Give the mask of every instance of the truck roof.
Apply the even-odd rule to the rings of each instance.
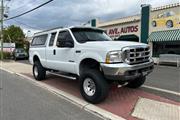
[[[101,30],[103,31],[103,29],[98,28],[94,27],[80,26],[72,26],[70,27],[65,28],[61,27],[58,27],[46,30],[38,32],[34,34],[35,36],[38,35],[50,32],[54,32],[58,30],[69,29],[77,29],[75,28],[80,29],[88,29]]]

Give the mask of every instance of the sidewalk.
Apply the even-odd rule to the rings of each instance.
[[[103,102],[95,106],[90,104],[85,104],[87,105],[89,110],[92,110],[99,109],[99,113],[97,110],[96,112],[101,115],[103,115],[100,110],[105,110],[102,112],[112,113],[111,115],[117,116],[122,117],[129,120],[145,119],[148,120],[156,120],[154,119],[164,120],[164,118],[169,119],[180,119],[180,103],[149,93],[143,91],[139,89],[136,89],[136,90],[123,87],[119,88],[112,86],[110,90],[108,98]],[[46,80],[41,82],[42,83],[55,89],[60,90],[77,98],[77,104],[79,99],[80,100],[79,104],[83,104],[80,102],[86,103],[82,98],[79,92],[78,83],[77,81],[61,78],[61,77],[48,74]],[[30,78],[34,81],[33,79],[32,72],[32,67],[31,65],[13,62],[1,62],[0,68],[1,67],[11,72],[17,73]],[[156,111],[156,115],[154,112],[152,111]]]

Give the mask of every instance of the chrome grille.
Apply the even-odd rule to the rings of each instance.
[[[129,64],[136,64],[140,63],[147,62],[149,61],[150,53],[150,47],[148,46],[137,46],[133,47],[127,47],[123,49],[123,56],[124,60],[123,58],[124,62],[125,62]]]

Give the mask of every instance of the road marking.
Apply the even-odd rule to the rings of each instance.
[[[168,90],[155,87],[144,85],[142,87],[155,90],[167,93],[172,94],[179,96],[180,96],[180,93],[178,92]]]
[[[0,69],[7,72],[11,74],[14,74],[14,72],[8,70],[3,68],[4,67],[0,67]]]

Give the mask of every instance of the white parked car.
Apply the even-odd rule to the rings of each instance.
[[[69,28],[63,28],[50,30],[37,33],[34,35],[29,52],[29,59],[33,66],[33,74],[36,80],[44,80],[46,75],[46,71],[58,71],[67,76],[75,77],[79,80],[80,84],[80,91],[83,98],[89,102],[94,103],[98,103],[104,100],[108,94],[109,83],[116,82],[122,85],[126,84],[127,87],[133,88],[137,88],[141,86],[145,81],[147,75],[152,72],[154,63],[150,55],[150,47],[146,44],[136,42],[116,41],[112,41],[112,39],[106,35],[104,31],[100,29],[91,27],[71,27]]]

